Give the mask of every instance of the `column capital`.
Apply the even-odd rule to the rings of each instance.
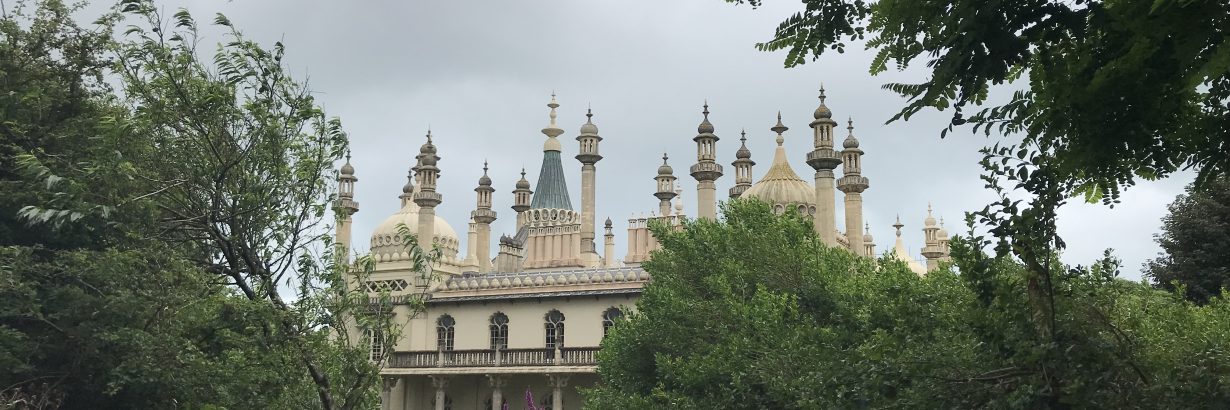
[[[566,374],[547,374],[549,381],[549,385],[555,388],[563,388],[567,387],[570,375]]]
[[[394,376],[382,376],[382,387],[383,391],[387,392],[396,387],[401,378]]]
[[[431,381],[433,387],[437,389],[444,389],[447,387],[449,380],[449,376],[439,375],[432,375],[428,377],[430,377]]]
[[[507,383],[507,377],[503,375],[491,374],[486,375],[490,385],[494,389],[499,389],[504,387]]]

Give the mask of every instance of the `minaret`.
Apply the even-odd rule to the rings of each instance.
[[[938,231],[940,230],[936,223],[936,219],[933,217],[931,203],[928,204],[927,216],[924,221],[924,246],[921,253],[926,258],[928,271],[938,268],[939,261],[943,254],[939,241]]]
[[[845,205],[846,233],[852,252],[861,255],[865,255],[865,249],[858,245],[863,243],[861,231],[857,229],[859,225],[863,225],[861,193],[868,188],[869,180],[861,175],[861,157],[864,153],[859,147],[859,143],[853,134],[852,118],[848,124],[849,134],[843,142],[844,149],[841,153],[843,160],[843,176],[838,182],[838,189],[845,193]]]
[[[698,153],[698,162],[691,167],[690,173],[697,181],[698,217],[716,220],[716,212],[715,181],[723,175],[721,165],[715,162],[716,155],[715,144],[719,139],[714,133],[714,127],[709,121],[708,117],[709,113],[707,100],[702,111],[704,118],[698,127],[698,135],[692,139],[697,143]]]
[[[837,124],[832,118],[832,112],[825,104],[825,91],[821,85],[819,98],[821,103],[814,113],[814,120],[810,123],[814,136],[814,150],[807,155],[807,164],[816,170],[814,179],[815,183],[817,210],[814,225],[819,236],[826,245],[837,246],[836,235],[834,178],[833,170],[843,162],[834,150],[834,128]]]
[[[604,257],[605,267],[615,267],[615,246],[613,230],[613,225],[611,219],[608,217],[605,222],[604,249]]]
[[[599,142],[603,139],[598,134],[598,128],[592,122],[592,110],[587,109],[587,122],[581,126],[579,135],[576,139],[579,143],[579,154],[574,157],[582,163],[581,178],[581,193],[582,223],[580,235],[581,243],[581,257],[586,260],[588,264],[596,265],[599,259],[595,247],[595,209],[596,169],[595,164],[603,158],[599,153]]]
[[[736,153],[736,159],[732,164],[735,170],[735,185],[729,191],[729,196],[733,199],[737,198],[752,185],[752,167],[756,163],[750,159],[751,155],[750,151],[746,146],[746,130],[741,131],[741,146]]]
[[[416,178],[419,182],[419,190],[413,194],[413,202],[420,207],[419,213],[417,238],[420,246],[425,252],[433,249],[435,220],[435,207],[442,202],[442,196],[436,192],[437,180],[439,174],[437,149],[432,142],[432,135],[428,129],[427,141],[423,144],[417,157],[417,164],[414,168]]]
[[[338,185],[338,197],[334,205],[334,210],[338,223],[334,241],[339,253],[338,262],[344,264],[348,263],[351,246],[352,215],[359,211],[359,203],[354,200],[354,184],[358,179],[354,174],[354,169],[350,162],[350,151],[346,152],[346,161],[341,168],[340,173],[337,179]]]
[[[865,231],[863,237],[865,251],[867,256],[875,257],[875,245],[874,240],[870,232],[869,228],[869,224],[865,224]]]
[[[525,178],[526,172],[523,167],[520,174],[521,178],[516,183],[513,191],[514,197],[514,205],[511,207],[517,214],[516,224],[518,232],[525,223],[525,216],[524,212],[530,209],[532,190],[530,190],[530,182]]]
[[[491,223],[497,219],[497,213],[492,210],[493,194],[495,190],[492,186],[492,181],[488,175],[488,163],[484,161],[483,169],[484,173],[479,179],[478,186],[475,190],[477,195],[477,205],[476,210],[472,212],[472,218],[476,224],[477,240],[477,250],[475,254],[479,273],[487,273],[491,271],[491,259],[490,255],[491,237]]]
[[[673,168],[667,163],[668,157],[665,152],[662,158],[664,162],[658,169],[658,175],[654,178],[657,184],[657,190],[654,194],[660,201],[659,209],[662,216],[669,216],[671,213],[671,199],[678,195],[674,192],[676,177],[673,176]]]
[[[949,234],[944,226],[944,220],[942,216],[940,219],[940,228],[937,233],[939,246],[941,251],[940,261],[947,261],[951,260],[949,244],[950,242]]]

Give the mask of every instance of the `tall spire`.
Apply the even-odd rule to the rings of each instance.
[[[559,106],[553,91],[551,101],[547,105],[550,109],[550,124],[541,131],[548,137],[544,147],[544,156],[531,204],[531,208],[560,209],[572,210],[570,198],[568,193],[565,175],[562,166],[561,153],[562,147],[556,138],[565,132],[556,125],[556,110]]]
[[[845,193],[845,202],[846,230],[847,236],[852,244],[861,242],[862,231],[858,229],[858,225],[863,225],[862,213],[863,209],[861,193],[869,187],[869,180],[861,175],[862,156],[864,152],[859,148],[859,144],[853,135],[852,119],[850,119],[848,125],[849,134],[843,144],[844,148],[841,152],[843,168],[843,176],[838,182],[838,189]],[[852,246],[852,250],[857,254],[862,254],[866,257],[864,250]]]
[[[698,128],[698,135],[692,139],[697,143],[697,163],[692,166],[690,170],[691,176],[698,181],[697,187],[698,217],[716,220],[716,214],[715,181],[722,176],[722,166],[715,162],[716,154],[715,144],[719,139],[714,133],[714,126],[709,120],[709,108],[706,99],[702,113],[704,117]]]
[[[813,129],[814,141],[814,149],[807,154],[807,164],[815,170],[814,182],[817,207],[814,226],[818,235],[824,243],[830,246],[837,246],[836,237],[835,188],[835,176],[833,170],[840,165],[842,161],[834,148],[833,130],[837,123],[832,120],[832,112],[826,104],[825,90],[822,83],[819,92],[820,103],[813,115],[814,119],[808,125]]]
[[[587,267],[598,267],[600,262],[596,247],[595,218],[596,188],[596,163],[603,158],[599,152],[599,143],[603,140],[598,134],[598,127],[592,122],[593,115],[592,108],[587,108],[586,123],[581,126],[579,135],[576,139],[579,145],[579,150],[575,158],[582,164],[581,171],[581,228],[580,237],[581,257]]]

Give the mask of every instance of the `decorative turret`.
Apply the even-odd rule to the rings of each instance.
[[[615,251],[615,246],[613,230],[613,225],[611,219],[608,217],[605,222],[604,247],[604,267],[612,267],[616,266]]]
[[[354,185],[358,179],[354,174],[355,170],[350,162],[351,156],[348,149],[345,156],[346,160],[337,178],[338,186],[338,197],[334,204],[334,209],[338,222],[338,227],[335,238],[335,242],[339,253],[339,260],[345,262],[349,260],[349,253],[351,245],[352,215],[359,211],[359,203],[354,200]]]
[[[843,162],[834,150],[834,128],[837,124],[832,118],[832,112],[825,104],[825,91],[822,85],[819,94],[820,104],[814,114],[814,120],[810,123],[814,136],[814,150],[807,154],[807,164],[816,170],[814,178],[817,209],[814,226],[823,242],[830,246],[837,246],[835,214],[834,169]]]
[[[581,126],[579,135],[576,139],[579,143],[579,153],[575,158],[582,163],[581,177],[582,179],[581,190],[582,223],[580,236],[582,257],[589,266],[597,266],[599,262],[595,247],[595,211],[596,169],[595,164],[603,158],[599,153],[599,142],[603,139],[598,134],[598,129],[592,121],[592,110],[587,110],[587,122]]]
[[[482,273],[491,272],[491,259],[490,255],[491,243],[491,223],[497,219],[497,213],[492,210],[493,194],[495,190],[492,186],[492,182],[488,174],[488,164],[484,160],[483,169],[483,175],[479,178],[478,186],[475,190],[477,198],[477,207],[472,213],[472,218],[476,224],[477,242],[469,246],[477,246],[475,255],[478,271]]]
[[[399,195],[400,205],[404,208],[408,204],[413,202],[413,193],[416,191],[413,183],[414,173],[414,168],[412,165],[407,173],[407,182],[403,186],[401,195]]]
[[[863,225],[861,193],[868,188],[868,178],[861,176],[861,157],[864,153],[859,147],[859,143],[853,133],[852,119],[850,119],[847,128],[849,133],[843,144],[844,149],[841,153],[843,158],[843,176],[838,182],[838,189],[845,193],[846,234],[852,249],[856,254],[869,256],[862,247],[856,245],[862,243],[862,231],[857,229],[859,225]]]
[[[414,169],[416,177],[420,185],[419,191],[413,194],[413,200],[420,208],[419,212],[418,237],[419,245],[425,250],[432,249],[434,236],[435,214],[434,208],[442,202],[442,195],[436,192],[437,181],[439,174],[438,162],[440,158],[437,154],[437,150],[432,141],[432,136],[429,129],[425,141],[420,150],[420,154],[416,157],[417,163]]]
[[[928,202],[927,216],[924,221],[924,226],[923,230],[924,236],[924,246],[921,253],[926,258],[927,264],[928,271],[938,268],[940,258],[944,255],[940,245],[938,232],[940,229],[932,213],[932,206]]]
[[[523,167],[520,173],[521,177],[515,184],[515,188],[512,192],[514,196],[514,205],[510,207],[517,213],[516,219],[518,231],[524,224],[524,212],[530,209],[531,199],[533,192],[530,188],[530,182],[525,178],[526,172]]]
[[[942,253],[940,259],[942,261],[946,261],[951,260],[949,244],[950,242],[949,234],[944,226],[944,220],[942,216],[940,219],[940,228],[937,233],[939,246]]]
[[[557,126],[556,121],[558,104],[553,92],[551,100],[547,105],[550,109],[549,115],[550,121],[549,125],[540,131],[547,136],[547,140],[544,144],[544,156],[531,204],[532,209],[572,209],[561,161],[561,144],[556,138],[565,132]]]
[[[875,255],[875,245],[874,240],[870,232],[869,224],[865,224],[865,229],[863,237],[865,251],[867,255],[874,257]]]
[[[698,127],[698,135],[692,139],[697,143],[698,152],[697,156],[698,162],[691,167],[690,173],[698,182],[698,218],[716,219],[715,181],[722,176],[722,166],[715,162],[716,156],[715,144],[719,139],[714,133],[714,127],[708,120],[709,111],[706,100],[703,111],[704,119]]]
[[[812,186],[798,176],[789,164],[784,146],[784,138],[783,133],[789,129],[783,124],[779,112],[776,124],[769,129],[776,134],[776,145],[772,161],[764,176],[741,195],[742,198],[756,198],[772,205],[774,212],[780,214],[788,210],[797,212],[801,215],[809,217],[814,214],[816,207],[814,201],[815,195]]]
[[[735,170],[735,185],[729,191],[730,199],[739,198],[752,184],[752,167],[756,163],[750,159],[752,155],[746,145],[746,130],[741,131],[741,146],[736,152],[736,160],[732,162]]]
[[[669,216],[671,213],[671,199],[678,195],[674,192],[676,177],[673,176],[673,168],[667,163],[668,157],[666,153],[662,156],[663,163],[658,169],[658,173],[655,178],[657,190],[654,194],[660,201],[660,212],[662,216]]]

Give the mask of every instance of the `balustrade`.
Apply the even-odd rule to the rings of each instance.
[[[389,360],[388,367],[397,368],[481,367],[522,366],[543,366],[562,365],[575,366],[596,365],[599,347],[568,347],[557,350],[542,348],[535,349],[477,350],[427,351],[394,352]]]

